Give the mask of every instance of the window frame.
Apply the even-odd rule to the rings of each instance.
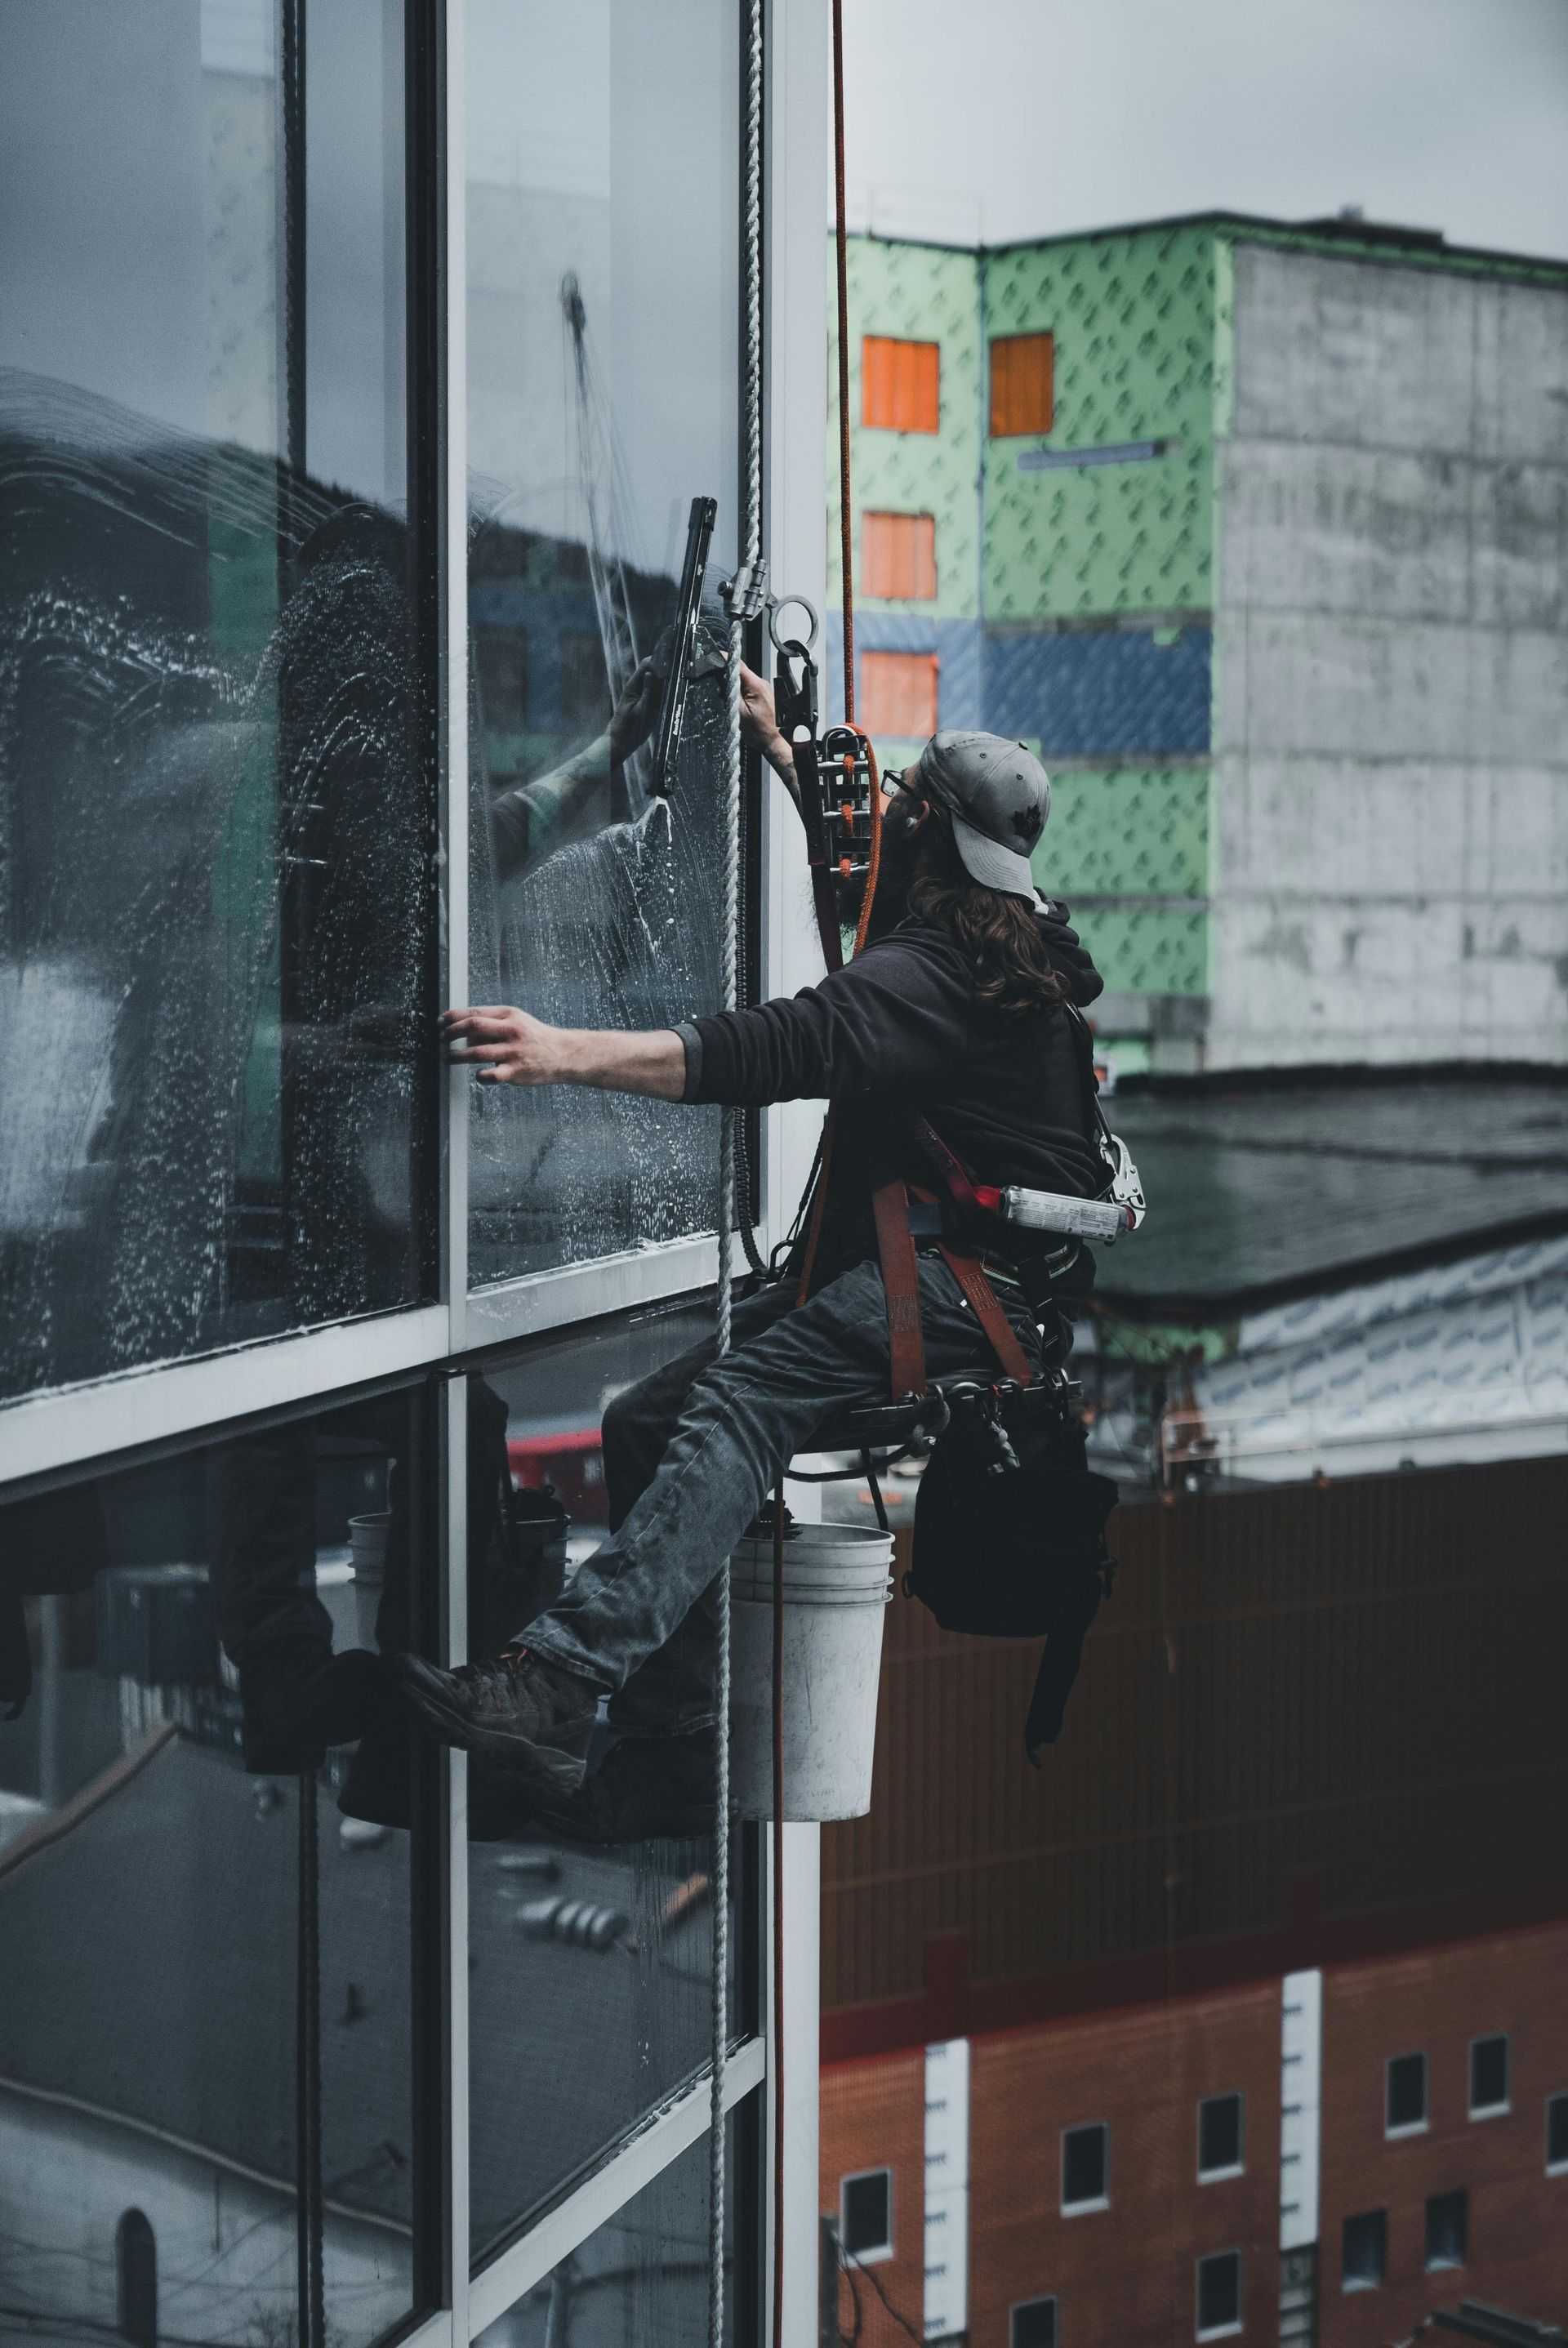
[[[1341,2292],[1346,2295],[1386,2287],[1387,2270],[1387,2208],[1382,2206],[1372,2209],[1348,2213],[1341,2219]],[[1379,2271],[1376,2278],[1351,2277],[1346,2271],[1345,2252],[1350,2226],[1377,2219],[1379,2226]]]
[[[1194,2340],[1201,2343],[1240,2335],[1245,2329],[1245,2261],[1243,2250],[1237,2246],[1220,2250],[1199,2254],[1194,2262]],[[1203,2269],[1223,2260],[1234,2260],[1236,2282],[1236,2314],[1234,2320],[1222,2324],[1204,2326],[1201,2319],[1202,2278]]]
[[[840,2244],[842,2255],[859,2267],[886,2262],[894,2256],[896,2235],[894,2199],[895,2183],[893,2167],[889,2164],[845,2173],[840,2177],[838,2218]],[[848,2188],[874,2178],[885,2178],[887,2223],[884,2241],[874,2249],[864,2250],[851,2250],[848,2244],[847,2200]]]
[[[1430,2061],[1427,2050],[1417,2048],[1385,2060],[1383,2114],[1385,2141],[1398,2141],[1429,2132],[1430,2125]],[[1421,2066],[1422,2096],[1421,2116],[1418,2119],[1395,2123],[1390,2118],[1394,2065],[1418,2060]]]
[[[1426,2197],[1424,2214],[1425,2234],[1424,2264],[1423,2271],[1428,2273],[1449,2271],[1465,2267],[1469,2262],[1469,2188],[1462,2187]],[[1460,2231],[1463,2246],[1460,2256],[1455,2258],[1433,2258],[1431,2247],[1433,2210],[1439,2204],[1460,2204],[1461,2218]]]
[[[1060,2307],[1059,2293],[1037,2293],[1026,2301],[1011,2303],[1008,2312],[1008,2348],[1020,2348],[1017,2337],[1017,2318],[1047,2305],[1052,2310],[1051,2323],[1051,2348],[1060,2348]]]
[[[1544,2147],[1544,2173],[1550,2177],[1568,2176],[1568,2089],[1548,2092],[1544,2099],[1543,2120]],[[1562,2157],[1554,2161],[1552,2157],[1553,2111],[1559,2108],[1563,2110],[1565,2147]]]
[[[1055,384],[1055,329],[1034,328],[987,338],[987,361],[986,438],[992,439],[1047,437],[1054,429]],[[1045,375],[1047,388],[1046,421],[1042,422],[997,424],[998,396],[997,352],[1005,346],[1042,343],[1046,350]]]
[[[1109,2120],[1072,2124],[1060,2129],[1059,2159],[1059,2216],[1067,2218],[1091,2214],[1109,2209],[1109,2149],[1110,2129]],[[1069,2203],[1067,2199],[1068,2143],[1069,2137],[1096,2132],[1101,2137],[1101,2190],[1099,2195]]]
[[[1197,2107],[1197,2180],[1201,2186],[1235,2179],[1246,2174],[1246,2119],[1244,2089],[1216,2092],[1199,2097]],[[1206,2106],[1232,2101],[1237,2106],[1237,2132],[1238,2157],[1236,2163],[1206,2169],[1202,2164],[1202,2116]]]
[[[1507,2116],[1511,2112],[1512,2069],[1511,2032],[1503,2031],[1478,2034],[1470,2039],[1467,2055],[1467,2117],[1472,2122]],[[1503,2050],[1504,2094],[1501,2101],[1480,2106],[1475,2100],[1475,2065],[1478,2049],[1500,2044]]]

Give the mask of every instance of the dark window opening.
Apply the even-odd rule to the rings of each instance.
[[[1202,2341],[1242,2330],[1242,2252],[1237,2249],[1202,2257],[1197,2263],[1196,2302],[1196,2337]]]
[[[1471,2040],[1470,2050],[1470,2080],[1469,2110],[1471,2117],[1504,2113],[1510,2108],[1510,2038],[1504,2033]]]
[[[1342,2290],[1347,2291],[1380,2287],[1385,2280],[1387,2258],[1387,2211],[1380,2209],[1347,2217],[1342,2224]]]
[[[892,2249],[892,2169],[883,2168],[842,2178],[841,2186],[841,2242],[846,2255],[861,2260],[890,2256]]]
[[[156,2348],[158,2327],[157,2243],[151,2224],[143,2212],[133,2208],[124,2212],[118,2224],[116,2238],[117,2291],[117,2323],[119,2333],[136,2348]]]
[[[1425,2263],[1428,2271],[1461,2266],[1466,2262],[1468,2248],[1468,2193],[1462,2189],[1429,2197],[1426,2205],[1426,2244]]]
[[[1206,2096],[1199,2103],[1199,2175],[1202,2179],[1240,2174],[1243,2165],[1243,2097],[1239,2092]]]
[[[990,345],[990,432],[993,438],[1048,434],[1053,427],[1054,340],[1049,332],[1020,335],[993,339]]]
[[[1568,2172],[1568,2092],[1548,2096],[1546,2106],[1546,2164],[1549,2173]]]
[[[1104,2206],[1108,2199],[1108,2126],[1102,2122],[1064,2130],[1062,2137],[1062,2209],[1066,2211],[1082,2208]]]
[[[1010,2311],[1009,2348],[1057,2348],[1057,2302],[1055,2296],[1044,2296],[1013,2305]]]
[[[1386,2132],[1389,2134],[1425,2127],[1428,2121],[1428,2065],[1426,2054],[1418,2052],[1389,2059],[1386,2069]]]

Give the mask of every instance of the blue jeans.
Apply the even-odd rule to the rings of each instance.
[[[841,1274],[797,1308],[792,1283],[773,1286],[735,1306],[732,1351],[718,1358],[712,1342],[690,1350],[614,1399],[603,1416],[603,1448],[612,1532],[608,1543],[579,1567],[562,1597],[521,1633],[529,1650],[611,1694],[611,1721],[624,1735],[687,1734],[714,1725],[718,1576],[785,1465],[846,1406],[888,1399],[890,1372],[886,1303],[879,1263],[867,1260]],[[995,1366],[986,1337],[944,1262],[922,1256],[919,1275],[928,1373],[933,1376]],[[998,1296],[1031,1361],[1039,1361],[1039,1335],[1024,1304],[1006,1289]]]

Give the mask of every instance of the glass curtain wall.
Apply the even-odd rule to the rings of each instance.
[[[635,0],[586,0],[566,11],[541,0],[470,0],[467,14],[467,251],[472,788],[470,987],[474,1001],[517,1003],[556,1025],[664,1025],[718,1005],[725,695],[719,577],[735,563],[738,444],[738,199],[734,112],[739,13],[725,0],[683,0],[651,10]],[[474,1087],[470,1152],[470,1277],[477,1285],[716,1227],[717,1114],[608,1094]],[[681,742],[659,772],[659,731],[694,500],[716,499]]]
[[[711,1308],[688,1303],[574,1328],[473,1366],[436,1300],[441,1214],[469,1221],[474,1280],[492,1284],[714,1228],[718,1136],[711,1116],[653,1103],[475,1096],[468,1189],[439,1195],[438,581],[432,424],[449,344],[469,348],[471,999],[515,1001],[558,1020],[659,1024],[718,1000],[724,736],[717,578],[735,561],[740,12],[717,1],[464,7],[468,282],[442,282],[441,0],[14,0],[0,15],[0,1410],[17,1432],[0,1514],[0,2335],[245,2348],[366,2348],[427,2319],[445,2348],[460,2268],[485,2269],[485,2320],[529,2292],[518,2335],[653,2338],[701,2323],[706,2254],[712,1838],[570,1847],[469,1778],[469,1898],[454,1900],[447,1852],[459,1768],[410,1734],[391,1661],[406,1649],[441,1655],[464,1609],[476,1652],[519,1631],[604,1532],[601,1415],[621,1388],[702,1334]],[[736,1849],[730,2016],[741,2037],[757,2024],[756,1852]],[[753,2275],[759,2126],[739,2105],[731,2228]],[[683,576],[696,609],[681,724],[658,753]],[[559,2272],[539,2300],[530,2232],[547,2213]],[[693,500],[712,499],[717,520],[688,561]],[[223,1354],[210,1397],[191,1386],[193,1357]],[[52,1413],[46,1462],[20,1436]]]
[[[431,997],[430,823],[407,578],[403,26],[401,0],[17,0],[0,25],[0,1380],[7,1395],[413,1301],[421,1294],[418,1039]]]

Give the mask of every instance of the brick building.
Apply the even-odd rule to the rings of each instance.
[[[1560,1532],[1568,1463],[1556,1459],[1123,1508],[1118,1593],[1093,1632],[1062,1742],[1035,1778],[1016,1747],[1035,1657],[1026,1645],[944,1638],[912,1606],[893,1610],[872,1815],[824,1838],[822,2198],[866,2262],[841,2281],[839,2326],[873,2347],[916,2333],[989,2348],[1118,2348],[1235,2335],[1368,2348],[1404,2338],[1431,2307],[1470,2295],[1561,2322],[1568,2309],[1568,1751],[1556,1689],[1568,1600]],[[932,2116],[961,2051],[968,2094],[965,2140],[937,2145]]]

